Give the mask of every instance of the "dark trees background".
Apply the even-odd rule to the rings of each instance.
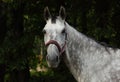
[[[47,66],[45,60],[45,54],[46,54],[43,41],[43,37],[42,30],[45,24],[44,18],[43,17],[43,13],[44,7],[48,6],[53,15],[58,15],[58,12],[61,5],[65,7],[67,12],[67,19],[66,17],[67,22],[71,25],[76,29],[90,37],[94,38],[99,42],[108,44],[110,46],[120,48],[120,0],[58,0],[60,1],[54,0],[1,0],[0,3],[0,82],[75,82],[74,78],[72,76],[67,67],[64,66],[62,62],[59,68],[55,70],[47,69],[47,71],[43,71],[37,72],[36,69],[38,62],[40,67],[44,67],[47,68]],[[33,69],[36,71],[31,71],[31,69]]]

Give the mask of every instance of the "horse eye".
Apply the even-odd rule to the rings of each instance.
[[[65,33],[65,29],[63,29],[61,33],[65,34],[63,33]]]
[[[42,34],[46,34],[46,30],[41,31],[44,33]]]

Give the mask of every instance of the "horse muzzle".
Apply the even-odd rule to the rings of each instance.
[[[55,44],[50,44],[47,48],[47,54],[46,59],[48,66],[54,68],[58,67],[58,66],[60,62],[60,58],[59,51],[57,47],[58,46],[53,45]]]

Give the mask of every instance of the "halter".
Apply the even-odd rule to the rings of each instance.
[[[46,46],[50,46],[48,45],[52,44],[56,45],[60,53],[60,55],[63,54],[64,50],[65,52],[66,40],[64,46],[61,48],[58,42],[54,40],[51,40],[44,45]]]
[[[48,45],[52,44],[56,45],[60,53],[61,56],[65,51],[66,44],[67,34],[68,33],[65,33],[65,42],[63,47],[61,48],[58,42],[54,40],[51,40],[46,43],[45,46],[50,46]]]

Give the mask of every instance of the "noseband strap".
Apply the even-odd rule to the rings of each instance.
[[[64,46],[61,48],[58,42],[54,40],[51,40],[44,45],[46,46],[50,46],[48,45],[52,44],[56,45],[60,53],[60,55],[65,51],[66,41],[65,42]]]

